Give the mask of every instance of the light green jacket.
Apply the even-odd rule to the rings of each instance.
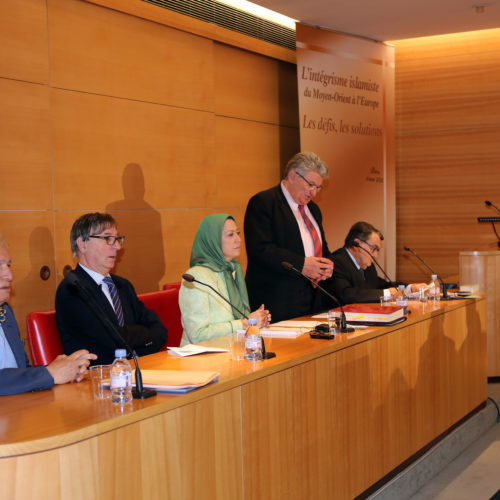
[[[181,318],[184,331],[181,341],[181,346],[191,343],[198,343],[211,338],[227,335],[243,328],[242,320],[235,320],[231,307],[209,288],[198,283],[189,283],[183,280],[179,292],[179,305],[181,312]],[[186,271],[200,281],[210,285],[227,298],[228,294],[223,273],[218,273],[201,266],[195,266]]]

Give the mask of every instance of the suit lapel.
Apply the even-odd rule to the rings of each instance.
[[[81,284],[95,299],[99,305],[102,310],[111,321],[117,326],[118,326],[117,318],[113,308],[101,288],[89,275],[86,271],[79,266],[77,266],[75,270],[76,274],[77,274]]]
[[[282,216],[280,221],[283,225],[284,230],[288,233],[286,236],[290,240],[291,244],[289,248],[296,253],[305,255],[305,251],[299,227],[295,215],[294,215],[282,190],[281,185],[277,185],[275,194]]]
[[[20,338],[19,329],[12,310],[6,303],[4,306],[6,308],[7,314],[6,319],[2,326],[5,336],[11,348],[19,368],[24,368],[27,366],[26,355],[23,344]]]

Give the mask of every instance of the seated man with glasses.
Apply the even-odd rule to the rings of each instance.
[[[357,222],[350,229],[345,239],[344,246],[333,253],[334,266],[333,278],[330,282],[331,292],[344,304],[360,302],[378,302],[381,294],[388,298],[396,294],[396,286],[402,283],[391,283],[378,276],[373,260],[377,259],[381,248],[383,237],[382,233],[372,225],[366,222]],[[416,291],[425,284],[406,285],[409,291]]]
[[[113,361],[115,349],[130,346],[140,356],[157,352],[167,341],[167,331],[155,312],[149,309],[139,300],[131,283],[122,277],[109,274],[115,265],[118,251],[122,248],[125,237],[118,234],[116,221],[111,215],[102,213],[89,213],[78,218],[73,225],[70,235],[71,248],[79,262],[75,269],[68,274],[59,286],[56,295],[56,321],[65,353],[70,353],[78,349],[87,349],[98,355],[96,364],[109,364]],[[112,333],[108,320],[113,324],[125,343],[120,342]]]
[[[312,200],[322,188],[322,183],[328,176],[328,166],[312,152],[297,153],[287,164],[281,184],[256,194],[250,199],[245,213],[244,230],[248,261],[246,278],[251,310],[255,310],[264,302],[269,309],[275,321],[279,321],[316,312],[327,308],[332,303],[315,286],[295,273],[285,270],[281,264],[286,261],[314,281],[318,282],[331,277],[333,266],[322,225],[322,215],[319,207]]]

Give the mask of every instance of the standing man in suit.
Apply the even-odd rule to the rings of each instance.
[[[116,222],[111,215],[103,213],[89,213],[78,218],[73,225],[70,235],[71,247],[79,262],[76,268],[61,282],[56,293],[56,320],[65,353],[75,349],[87,348],[98,355],[98,364],[108,364],[113,361],[115,348],[124,348],[126,343],[140,356],[157,352],[167,341],[167,331],[155,312],[149,309],[139,300],[131,283],[122,277],[109,274],[115,265],[117,254],[124,242],[124,236],[119,236]],[[104,316],[115,325],[124,342],[118,342],[105,324]],[[95,313],[96,306],[100,314]]]
[[[287,164],[281,184],[253,196],[247,206],[244,223],[244,230],[248,262],[246,280],[252,310],[264,302],[272,313],[274,321],[279,321],[298,316],[311,314],[331,305],[313,285],[303,278],[282,268],[282,262],[288,262],[307,276],[317,282],[332,277],[333,265],[322,226],[322,216],[319,207],[311,200],[322,188],[323,181],[328,177],[328,168],[315,153],[305,152],[296,154]]]
[[[361,221],[354,224],[346,237],[344,246],[334,252],[333,257],[335,268],[333,274],[333,278],[330,282],[332,293],[344,304],[360,302],[378,302],[381,294],[388,298],[395,295],[397,289],[393,286],[403,283],[391,283],[379,277],[373,261],[378,257],[384,237],[381,232],[372,225],[366,222]],[[408,292],[415,292],[426,285],[422,283],[406,285]]]
[[[81,381],[86,373],[90,359],[96,359],[95,355],[90,353],[86,350],[77,351],[68,356],[60,355],[51,363],[47,366],[31,367],[27,358],[13,311],[7,303],[10,297],[11,289],[10,284],[13,277],[11,270],[11,259],[5,242],[0,235],[0,395],[9,395],[52,388],[56,384],[61,384],[73,381]]]

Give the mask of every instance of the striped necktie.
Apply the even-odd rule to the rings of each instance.
[[[120,327],[124,327],[124,320],[122,307],[120,299],[115,285],[110,276],[106,276],[103,281],[107,286],[111,296],[115,313],[117,317],[118,323]]]
[[[299,211],[311,235],[313,241],[314,247],[314,257],[322,257],[322,245],[321,240],[317,232],[315,227],[305,212],[305,205],[298,205]]]

